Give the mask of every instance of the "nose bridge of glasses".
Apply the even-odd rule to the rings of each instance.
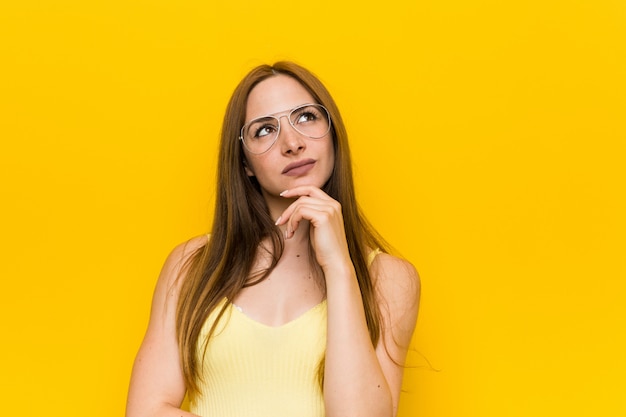
[[[296,132],[302,134],[296,127],[293,123],[291,117],[294,112],[294,110],[289,110],[291,111],[282,112],[284,113],[272,116],[278,121],[278,130],[277,134],[280,135],[282,134],[280,133],[284,133],[284,126],[287,125]],[[282,118],[287,118],[288,123],[284,124],[281,121]]]
[[[287,118],[291,125],[291,120],[290,115],[291,117],[291,112],[285,112],[285,113],[278,115],[273,116],[278,120],[279,126],[281,123],[281,119],[283,118]]]

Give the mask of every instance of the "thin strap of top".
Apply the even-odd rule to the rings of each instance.
[[[367,263],[368,261],[368,266],[371,266],[376,256],[383,252],[378,248],[376,248],[369,253],[368,256]]]

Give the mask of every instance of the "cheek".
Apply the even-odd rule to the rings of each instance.
[[[251,167],[251,166],[248,162],[244,161],[244,169],[246,174],[250,177],[255,176],[254,171]]]
[[[334,168],[336,160],[336,154],[334,146],[334,142],[330,141],[332,142],[327,146],[329,146],[328,153],[330,155],[329,162],[330,167],[329,168],[331,172]]]
[[[255,155],[248,154],[244,149],[242,153],[243,158],[243,162],[244,168],[246,175],[251,177],[256,176],[259,171],[261,165],[258,157]]]
[[[246,155],[244,162],[245,171],[248,176],[257,176],[255,177],[263,176],[267,169],[266,168],[272,165],[270,161],[266,157],[266,155]]]

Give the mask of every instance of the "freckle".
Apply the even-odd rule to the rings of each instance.
[[[296,257],[300,257],[299,253],[298,255],[297,253]]]

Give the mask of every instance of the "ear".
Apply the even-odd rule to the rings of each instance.
[[[245,169],[246,175],[248,175],[249,177],[253,177],[255,176],[254,172],[250,169],[247,162],[245,158],[243,160],[244,171]]]

